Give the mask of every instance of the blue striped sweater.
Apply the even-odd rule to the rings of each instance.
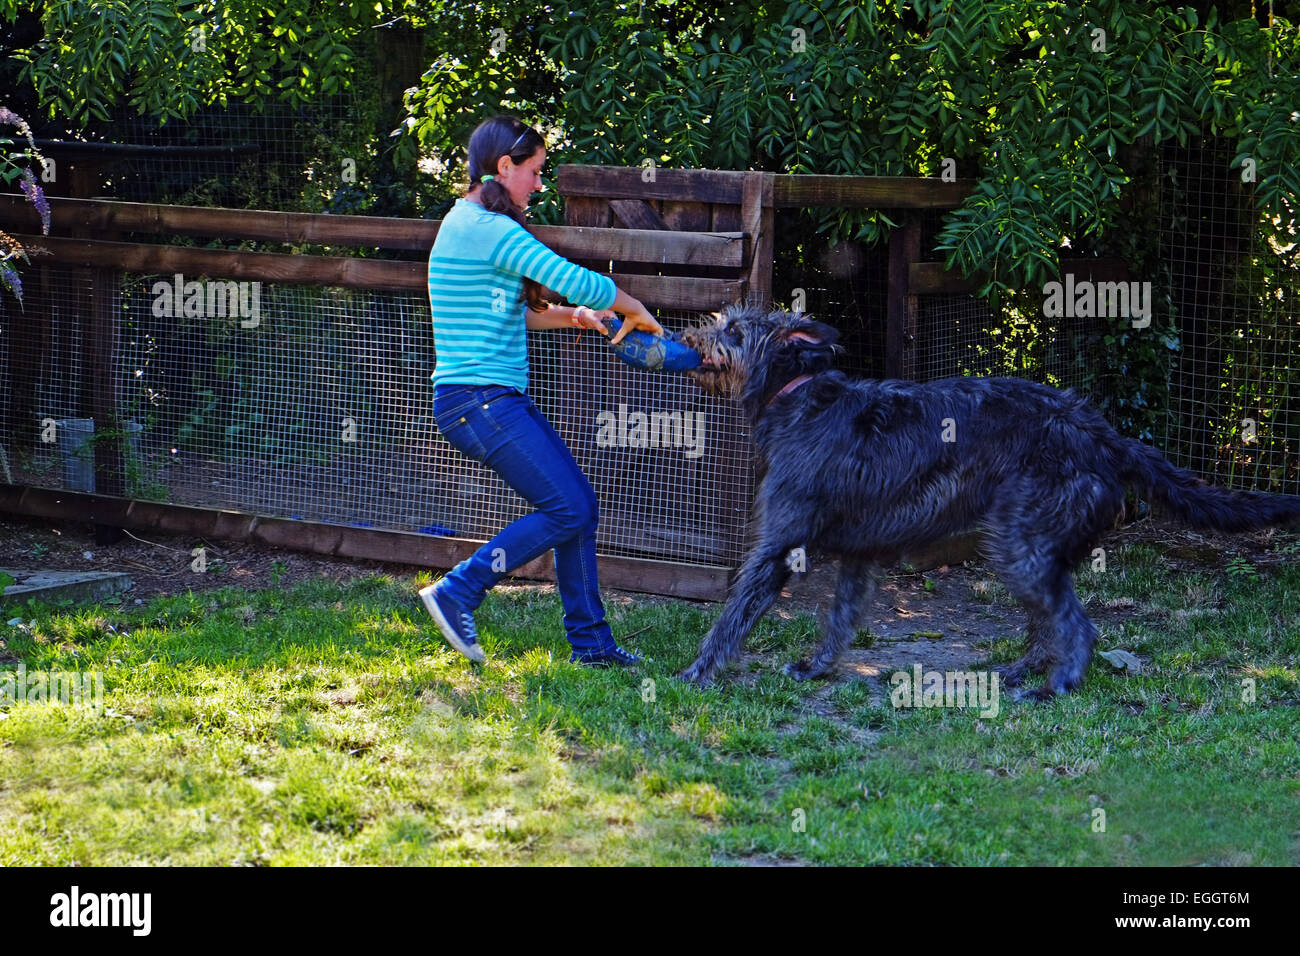
[[[526,303],[520,302],[523,276],[536,280],[574,303],[596,309],[610,308],[618,294],[613,279],[567,261],[536,239],[509,216],[491,212],[468,200],[458,199],[442,221],[428,260],[428,282],[436,357],[433,384],[501,384],[527,390],[528,374],[525,321]]]

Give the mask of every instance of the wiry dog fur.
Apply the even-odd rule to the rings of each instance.
[[[750,630],[778,595],[791,570],[786,557],[796,546],[840,558],[840,574],[823,641],[811,657],[785,667],[799,681],[826,675],[853,638],[859,613],[886,567],[911,552],[973,528],[983,529],[985,555],[1006,587],[1026,606],[1029,618],[1027,654],[1001,672],[1003,683],[1014,687],[1031,672],[1046,675],[1044,685],[1028,694],[1041,699],[1069,691],[1083,681],[1097,635],[1073,589],[1072,572],[1117,518],[1128,486],[1144,487],[1174,518],[1193,527],[1233,532],[1300,521],[1300,499],[1216,488],[1166,461],[1156,450],[1119,435],[1077,394],[1017,379],[964,377],[919,384],[892,380],[852,380],[831,368],[838,333],[804,315],[733,305],[709,324],[686,330],[679,339],[699,352],[705,364],[689,373],[706,392],[739,396],[759,458],[759,483],[755,497],[756,543],[745,559],[728,601],[693,662],[680,676],[697,684],[709,684],[738,653]],[[781,388],[807,372],[813,377],[783,395]]]

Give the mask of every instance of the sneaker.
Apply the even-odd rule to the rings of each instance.
[[[450,645],[470,660],[479,663],[485,660],[484,652],[478,643],[476,629],[472,613],[457,602],[438,592],[435,585],[429,585],[419,591],[420,598]]]
[[[570,662],[596,667],[623,666],[629,666],[642,663],[642,659],[615,644],[603,651],[579,653],[576,649],[571,655]]]

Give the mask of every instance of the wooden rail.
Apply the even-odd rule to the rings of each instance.
[[[0,483],[0,511],[59,520],[87,521],[101,525],[250,542],[317,553],[430,567],[451,567],[477,550],[482,541],[393,530],[369,529],[318,522],[254,515],[222,509],[204,508]],[[599,557],[601,585],[639,592],[663,594],[695,600],[718,600],[725,596],[729,571],[726,567],[603,555]],[[553,562],[549,553],[511,572],[516,577],[554,581]]]
[[[932,178],[770,174],[772,181],[772,205],[779,207],[817,207],[902,209],[955,208],[974,190],[975,180],[959,180],[949,183]],[[558,168],[558,188],[564,196],[671,201],[734,204],[741,205],[747,171],[655,169],[651,181],[643,168],[600,167],[568,165]]]

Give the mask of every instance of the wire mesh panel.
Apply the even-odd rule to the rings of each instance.
[[[1173,295],[1182,345],[1172,372],[1165,446],[1174,459],[1219,484],[1300,494],[1300,329],[1300,233],[1294,209],[1257,210],[1239,167],[1230,166],[1235,151],[1222,143],[1206,142],[1186,148],[1168,147],[1161,152],[1161,256],[1173,270]]]
[[[85,482],[92,467],[91,446],[83,444],[80,436],[90,434],[89,411],[85,404],[87,369],[82,346],[84,334],[84,306],[90,297],[90,277],[85,269],[49,267],[25,270],[23,305],[8,296],[0,296],[0,468],[8,482],[62,487]]]
[[[808,235],[805,210],[779,208],[776,212],[776,242],[773,286],[774,296],[782,306],[790,307],[795,296],[801,291],[805,311],[839,330],[843,350],[836,365],[850,375],[879,378],[885,371],[885,327],[888,253],[885,245],[872,247],[856,241],[833,243],[824,235]]]
[[[350,289],[118,273],[112,304],[120,329],[114,375],[121,403],[127,497],[293,518],[484,539],[532,509],[495,475],[442,440],[432,416],[433,339],[428,304],[423,296]],[[532,395],[570,447],[595,488],[601,508],[599,552],[710,564],[734,562],[740,556],[749,496],[748,443],[735,404],[703,395],[685,377],[630,369],[615,358],[602,336],[565,330],[529,333]],[[23,413],[30,426],[54,418],[60,430],[76,427],[78,448],[14,436],[13,482],[93,492],[93,475],[64,470],[68,454],[93,462],[89,449],[106,425],[82,420],[79,340],[89,304],[85,271],[57,266],[33,272],[44,293],[39,327],[7,303],[0,341],[11,347],[19,325],[38,360],[33,401]],[[662,317],[669,328],[685,325],[686,316]],[[12,390],[6,380],[0,398],[13,405]]]
[[[1061,388],[1076,388],[1088,394],[1096,381],[1089,373],[1095,366],[1100,329],[1096,319],[1045,319],[1034,296],[1023,296],[999,313],[994,313],[987,302],[969,295],[934,295],[918,297],[917,368],[918,381],[965,375],[1022,377]]]
[[[745,528],[753,488],[748,433],[737,403],[704,394],[685,376],[634,369],[617,360],[602,335],[567,331],[530,333],[531,393],[571,449],[595,488],[602,509],[598,541],[604,553],[659,557],[713,564],[735,563],[743,552]],[[695,314],[660,311],[657,317],[669,333],[697,320]]]

